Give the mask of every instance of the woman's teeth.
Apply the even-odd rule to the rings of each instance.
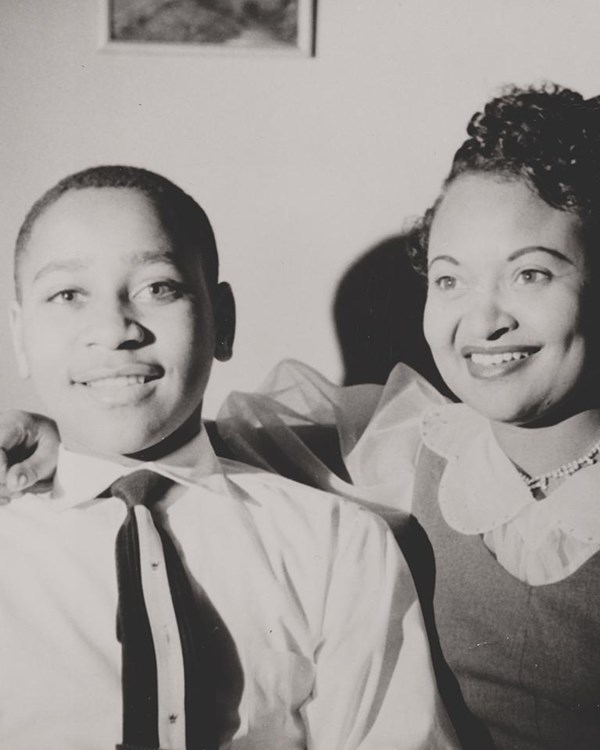
[[[508,352],[504,353],[489,354],[481,353],[471,353],[471,361],[475,364],[485,366],[489,366],[498,365],[512,361],[525,359],[530,356],[530,352]]]

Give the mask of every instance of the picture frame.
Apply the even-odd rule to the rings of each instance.
[[[215,55],[261,55],[314,57],[315,50],[316,0],[100,0],[100,32],[99,47],[102,51]]]

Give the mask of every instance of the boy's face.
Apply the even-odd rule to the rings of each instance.
[[[175,435],[198,416],[215,349],[215,323],[211,299],[198,252],[187,254],[174,247],[149,199],[137,190],[125,188],[91,188],[65,193],[38,218],[20,262],[21,301],[14,308],[13,321],[18,360],[24,375],[30,375],[51,416],[57,421],[64,446],[80,451],[131,454],[156,445],[164,438]]]

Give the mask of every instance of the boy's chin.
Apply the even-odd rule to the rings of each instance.
[[[179,449],[195,437],[200,431],[201,427],[201,423],[199,418],[194,417],[183,424],[173,432],[157,441],[153,441],[141,448],[123,453],[129,457],[146,461],[159,460]]]
[[[174,430],[169,431],[165,429],[154,432],[118,429],[112,430],[95,431],[95,434],[79,435],[68,433],[62,436],[62,441],[66,448],[78,452],[110,456],[121,455],[147,461],[158,460],[172,453],[195,437],[200,431],[200,418],[188,421]]]
[[[79,436],[71,434],[61,435],[62,442],[66,449],[76,452],[108,456],[134,456],[138,454],[160,442],[158,438],[151,436],[132,436],[120,434],[114,437],[109,435]]]

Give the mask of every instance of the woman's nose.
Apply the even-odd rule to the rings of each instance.
[[[510,306],[500,293],[478,293],[463,320],[467,323],[468,334],[473,340],[486,341],[495,341],[507,333],[518,328],[518,319],[511,310]]]
[[[120,349],[135,348],[145,343],[147,337],[146,330],[136,318],[130,306],[118,300],[99,303],[92,305],[88,311],[86,323],[83,332],[84,343],[88,346],[99,346],[109,349]]]

